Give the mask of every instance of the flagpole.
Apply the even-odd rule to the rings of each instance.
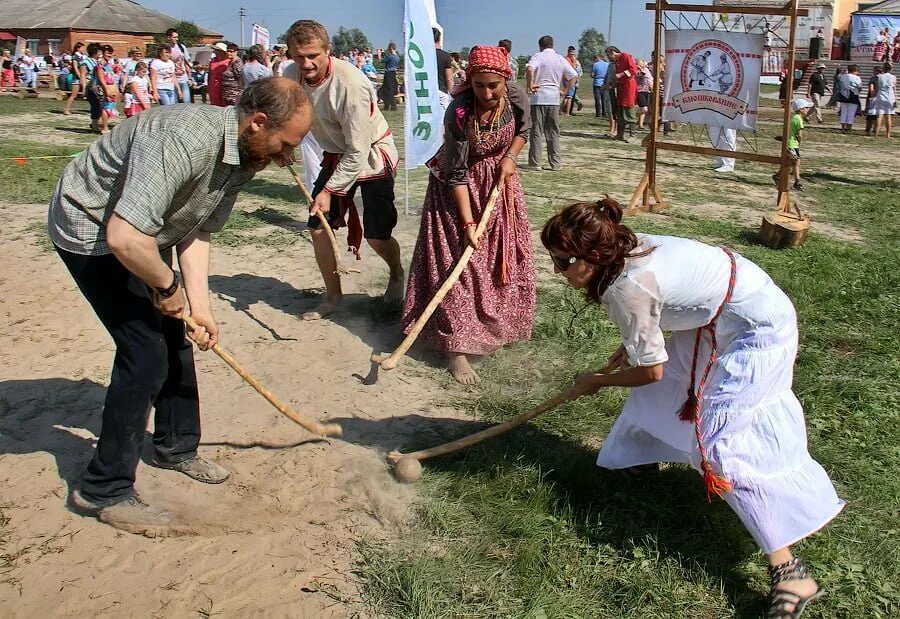
[[[405,173],[405,208],[404,206],[405,215],[408,216],[409,214],[409,170],[404,165]]]

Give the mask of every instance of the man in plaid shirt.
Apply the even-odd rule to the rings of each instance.
[[[110,384],[106,394],[100,439],[80,485],[70,496],[70,505],[76,510],[129,532],[152,535],[178,532],[181,527],[170,512],[145,504],[135,493],[134,480],[150,408],[155,407],[153,465],[177,471],[204,483],[222,483],[229,475],[225,469],[196,455],[200,437],[200,411],[192,348],[181,318],[188,313],[200,327],[191,336],[204,351],[217,342],[219,333],[210,308],[207,282],[210,234],[222,230],[242,186],[271,161],[288,162],[312,123],[312,109],[300,86],[284,78],[268,78],[249,85],[236,107],[174,106],[156,108],[130,118],[89,147],[64,169],[50,204],[47,230],[63,262],[115,343],[116,352]],[[175,249],[180,278],[171,266]]]

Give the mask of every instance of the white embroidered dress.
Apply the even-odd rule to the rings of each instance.
[[[765,553],[788,546],[819,530],[844,508],[826,472],[808,453],[803,409],[791,389],[798,338],[796,315],[791,301],[758,266],[735,253],[737,267],[734,293],[717,321],[718,356],[702,395],[700,431],[712,468],[734,485],[724,497]],[[648,366],[664,363],[664,377],[658,382],[634,389],[598,455],[598,466],[614,469],[658,462],[688,463],[700,471],[700,459],[693,423],[680,421],[679,413],[687,398],[696,329],[709,323],[725,297],[731,272],[730,260],[722,249],[678,237],[638,235],[642,248],[656,247],[647,257],[629,259],[622,274],[605,292],[601,301],[620,330],[631,366]],[[709,335],[704,333],[697,362],[698,381],[710,353]],[[673,331],[667,341],[662,330]]]

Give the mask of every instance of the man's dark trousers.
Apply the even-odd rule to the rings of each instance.
[[[155,408],[154,455],[157,460],[173,464],[195,457],[200,438],[199,400],[191,341],[185,337],[185,329],[181,320],[164,316],[154,307],[147,285],[125,268],[114,255],[90,256],[79,255],[57,248],[59,255],[116,345],[116,351],[111,378],[104,405],[101,432],[94,455],[81,482],[81,495],[101,507],[122,501],[134,493],[135,472],[140,458],[151,405]]]

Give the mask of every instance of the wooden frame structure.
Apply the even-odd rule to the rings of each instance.
[[[655,11],[653,93],[650,134],[647,143],[647,151],[644,174],[629,203],[626,213],[661,210],[667,206],[660,193],[657,181],[657,159],[659,151],[671,151],[732,158],[774,164],[780,168],[776,213],[779,217],[794,219],[808,227],[808,219],[792,201],[790,195],[789,174],[792,164],[787,147],[790,129],[792,95],[785,99],[780,156],[749,152],[729,151],[694,145],[662,142],[659,138],[660,98],[662,60],[664,55],[663,43],[664,13],[670,11],[685,13],[716,13],[715,6],[701,5],[676,4],[661,0],[645,4],[645,9]],[[788,62],[786,79],[790,80],[788,92],[793,93],[793,77],[795,62],[797,18],[808,15],[808,10],[799,8],[799,0],[789,0],[782,6],[761,7],[757,6],[728,6],[728,13],[756,15],[776,15],[791,18],[790,36],[788,44]]]

